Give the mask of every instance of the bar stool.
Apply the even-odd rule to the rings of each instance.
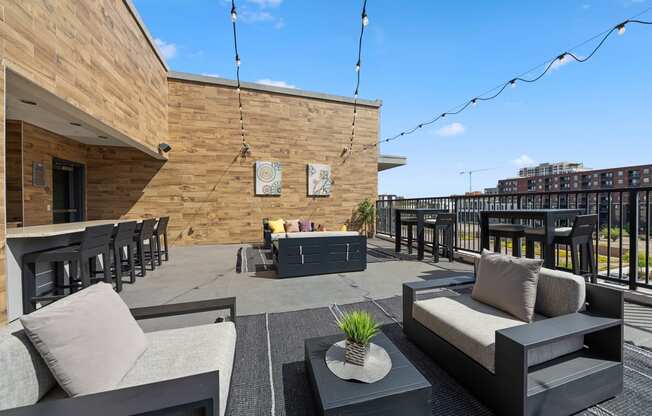
[[[525,237],[525,231],[526,227],[522,225],[512,224],[491,224],[489,227],[489,237],[494,236],[494,252],[501,253],[501,238],[511,239],[512,243],[512,256],[517,257],[521,257],[521,249],[520,240]]]
[[[167,232],[167,228],[169,220],[169,217],[160,217],[155,228],[153,232],[154,239],[156,244],[156,248],[157,260],[159,267],[162,263],[162,254],[166,255],[164,261],[168,261],[169,259],[168,243]],[[161,242],[161,236],[163,239],[163,247],[162,249]]]
[[[155,264],[154,243],[153,232],[156,219],[149,219],[143,220],[136,229],[134,236],[134,240],[136,247],[136,264],[141,270],[140,276],[146,276],[146,266],[148,262],[153,272],[155,269]],[[145,241],[148,241],[148,249],[149,253],[145,253]]]
[[[111,245],[113,253],[113,265],[115,273],[116,285],[118,292],[122,291],[122,277],[124,273],[129,273],[130,283],[135,283],[134,236],[138,223],[134,221],[119,223],[115,229],[112,240]]]
[[[556,228],[553,244],[566,245],[570,247],[573,273],[579,275],[585,271],[589,273],[593,276],[595,274],[593,239],[593,233],[597,224],[598,216],[594,214],[589,215],[580,215],[576,216],[572,227],[564,227]],[[541,228],[535,228],[526,230],[526,256],[534,259],[534,242],[545,244],[545,231]]]
[[[432,243],[433,247],[433,256],[435,262],[439,262],[439,246],[440,248],[439,238],[441,232],[443,245],[445,249],[445,252],[450,262],[454,262],[454,253],[453,249],[454,245],[454,235],[453,230],[456,219],[456,214],[452,213],[446,214],[438,214],[435,219],[429,219],[424,221],[424,227],[429,228],[433,230],[433,239]]]
[[[413,228],[417,226],[417,221],[416,217],[409,217],[403,218],[402,216],[401,221],[401,225],[406,225],[407,227],[407,236],[408,244],[407,242],[408,250],[408,254],[412,254],[413,231]]]
[[[58,248],[31,253],[24,255],[22,261],[22,279],[23,313],[27,314],[33,312],[36,308],[36,303],[40,301],[53,301],[66,296],[62,293],[66,288],[72,291],[90,286],[91,282],[91,269],[98,256],[102,256],[103,265],[110,264],[109,245],[114,228],[113,224],[102,225],[89,227],[82,234],[81,243]],[[36,263],[57,263],[53,294],[53,296],[36,296]],[[63,264],[67,262],[69,263],[69,286],[64,283]],[[112,283],[110,268],[104,266],[103,280],[108,283]],[[80,275],[78,280],[77,271],[79,265]]]

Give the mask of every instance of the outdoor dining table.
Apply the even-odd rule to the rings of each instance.
[[[554,268],[555,264],[554,248],[555,226],[558,221],[566,219],[572,219],[583,211],[579,209],[518,209],[514,210],[486,210],[480,211],[481,241],[481,249],[489,249],[489,225],[490,219],[519,220],[537,220],[543,223],[545,243],[542,248],[543,252],[544,267],[550,268]]]
[[[411,214],[415,216],[417,221],[417,259],[421,261],[424,257],[425,240],[424,242],[424,227],[425,215],[431,214],[448,213],[449,209],[423,208],[395,208],[395,250],[397,253],[401,251],[401,218],[402,214]]]

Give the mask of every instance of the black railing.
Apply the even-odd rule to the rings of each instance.
[[[652,187],[634,188],[547,192],[531,192],[527,193],[474,195],[389,200],[381,200],[376,203],[377,214],[376,229],[378,234],[394,237],[394,208],[431,208],[444,209],[457,214],[457,224],[454,238],[456,250],[475,252],[481,252],[480,210],[496,210],[558,208],[580,209],[584,214],[598,214],[598,224],[595,236],[594,264],[599,278],[620,283],[628,284],[631,289],[638,287],[652,288],[651,217],[651,203]],[[557,267],[569,267],[570,261],[569,250],[565,247],[556,247]],[[431,231],[427,229],[425,237],[427,242],[432,241]],[[402,237],[407,234],[403,230]]]

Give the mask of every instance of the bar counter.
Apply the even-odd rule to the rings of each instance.
[[[90,226],[118,223],[135,220],[121,219],[114,220],[98,220],[70,223],[42,225],[7,229],[7,258],[6,265],[7,287],[7,311],[9,322],[18,318],[23,314],[22,299],[22,258],[24,254],[79,243],[83,232]],[[37,269],[37,286],[46,291],[52,279],[53,269],[51,264],[41,264]]]

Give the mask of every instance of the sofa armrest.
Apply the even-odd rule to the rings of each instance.
[[[228,309],[231,321],[235,322],[236,312],[236,297],[227,297],[229,298],[214,299],[191,302],[159,305],[147,307],[133,308],[129,310],[136,320],[148,319],[189,314]]]
[[[175,414],[180,410],[203,409],[205,415],[219,415],[219,371],[214,371],[186,377],[82,396],[41,402],[33,405],[0,411],[0,416],[37,416],[41,415],[56,416],[71,416],[91,414],[95,416],[126,416],[140,414],[166,414],[165,410]]]
[[[546,319],[528,324],[527,324],[496,331],[496,348],[498,349],[503,338],[517,344],[526,350],[574,336],[584,335],[623,325],[623,319],[605,317],[581,312]]]
[[[403,283],[403,320],[404,324],[412,319],[412,304],[415,302],[417,293],[421,291],[450,288],[475,283],[475,277],[467,275],[462,275],[445,278]]]

